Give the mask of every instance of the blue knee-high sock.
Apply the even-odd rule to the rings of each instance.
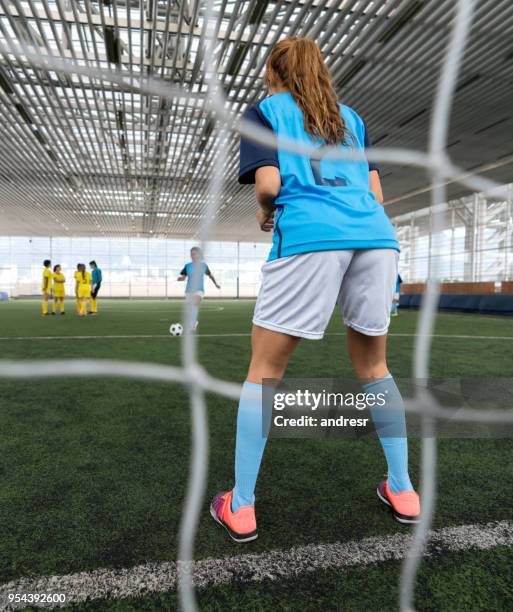
[[[198,312],[199,310],[197,305],[193,304],[191,307],[191,327],[194,327],[195,326],[198,318]]]
[[[235,468],[235,486],[233,490],[232,511],[236,511],[241,506],[254,505],[254,491],[263,453],[267,439],[263,434],[262,422],[263,417],[262,404],[262,385],[246,381],[243,386],[238,409],[236,441]]]
[[[365,393],[375,395],[384,394],[386,400],[383,406],[370,407],[370,411],[385,455],[388,467],[388,479],[390,490],[394,493],[413,489],[408,473],[408,451],[404,404],[400,392],[395,383],[394,378],[390,375],[382,379],[374,381],[363,386]]]

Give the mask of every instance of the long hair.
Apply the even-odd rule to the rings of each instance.
[[[86,280],[86,268],[85,264],[81,264],[83,263],[77,265],[78,269],[81,272],[84,283]]]
[[[318,46],[313,40],[302,37],[287,37],[276,44],[272,50],[267,61],[264,80],[267,90],[281,86],[289,90],[296,103],[303,113],[305,131],[313,137],[321,137],[327,145],[348,144],[352,138],[352,134],[347,128],[341,115],[335,91],[328,68],[325,63]]]

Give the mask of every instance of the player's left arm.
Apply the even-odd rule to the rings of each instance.
[[[214,276],[208,267],[207,266],[207,271],[206,269],[205,273],[211,280],[218,290],[219,289],[221,288],[219,284],[217,282]]]

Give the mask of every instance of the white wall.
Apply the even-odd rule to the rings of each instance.
[[[439,209],[443,215],[443,230],[435,234],[431,231],[433,219],[433,208],[426,208],[402,215],[393,220],[401,247],[400,272],[403,279],[408,282],[421,282],[425,280],[430,269],[437,270],[439,279],[443,281],[501,281],[513,279],[513,186],[509,185],[510,197],[505,200],[489,198],[482,194],[476,194],[441,205]]]

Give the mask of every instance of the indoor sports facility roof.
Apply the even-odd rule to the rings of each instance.
[[[209,196],[209,178],[219,146],[212,117],[205,110],[206,83],[202,53],[205,33],[205,2],[178,0],[0,0],[0,130],[0,235],[54,235],[195,237]],[[426,150],[431,107],[455,5],[454,0],[234,0],[214,0],[212,26],[216,44],[213,60],[229,107],[237,115],[262,96],[262,70],[271,46],[285,35],[307,35],[317,40],[328,61],[340,99],[355,108],[365,119],[375,145]],[[481,0],[477,6],[453,105],[448,151],[457,166],[506,183],[512,181],[513,143],[513,44],[511,34],[513,7],[511,0]],[[237,184],[238,137],[231,131],[224,166],[225,184],[214,238],[233,240],[263,240],[254,221],[253,189]],[[383,164],[380,169],[390,216],[429,205],[429,178],[422,168]],[[79,66],[158,78],[195,95],[165,98],[98,78],[89,70],[78,74],[48,67],[35,58],[49,56],[67,59]],[[460,184],[449,185],[450,198],[468,193]],[[21,45],[30,45],[29,56]]]

